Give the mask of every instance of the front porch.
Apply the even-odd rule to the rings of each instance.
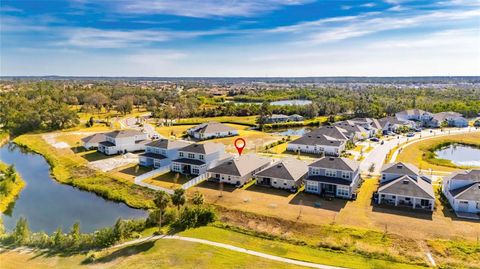
[[[385,204],[394,206],[398,207],[402,207],[416,209],[434,211],[434,200],[428,199],[424,199],[416,197],[403,196],[399,195],[391,194],[379,193],[378,198],[378,204]]]

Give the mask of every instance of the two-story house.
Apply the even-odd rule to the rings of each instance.
[[[146,145],[149,141],[146,134],[136,130],[118,130],[110,132],[104,134],[105,140],[98,143],[98,151],[103,153],[107,155],[120,154],[128,152],[144,150]]]
[[[308,175],[305,180],[305,192],[317,194],[328,197],[338,197],[348,199],[354,198],[357,189],[360,183],[359,162],[347,158],[329,157],[324,157],[308,165]]]
[[[258,156],[254,154],[246,154],[227,161],[209,169],[208,170],[209,176],[212,180],[225,183],[232,184],[238,186],[242,186],[246,183],[250,181],[255,173],[263,169],[271,164],[271,160],[267,158]]]
[[[178,155],[176,159],[172,160],[171,165],[171,171],[181,173],[183,174],[200,175],[206,172],[210,168],[222,161],[231,158],[230,155],[225,153],[225,148],[223,144],[215,143],[211,142],[207,142],[202,144],[197,143],[188,145],[188,146],[178,149]]]
[[[203,140],[215,138],[227,137],[231,136],[235,136],[239,134],[238,130],[230,126],[217,122],[207,122],[209,123],[204,123],[193,127],[187,130],[188,135],[195,138],[199,140]]]
[[[464,171],[451,174],[451,175],[444,178],[443,183],[442,190],[452,207],[456,212],[480,213],[480,170],[476,170]]]
[[[423,209],[433,211],[434,207],[435,199],[433,188],[431,181],[428,177],[421,175],[419,170],[416,166],[406,163],[399,162],[386,164],[382,168],[382,176],[377,193],[378,193],[377,202],[379,204],[385,204],[404,207],[409,207],[415,209]]]
[[[189,145],[189,143],[179,140],[159,139],[146,144],[145,151],[144,153],[139,155],[139,164],[143,166],[150,167],[155,167],[155,168],[167,166],[171,164],[171,160],[177,158],[178,154],[178,150],[185,147]]]

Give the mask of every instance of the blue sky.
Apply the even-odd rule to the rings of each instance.
[[[480,0],[432,0],[428,1],[396,0],[371,1],[355,0],[248,0],[240,1],[194,0],[174,1],[152,0],[2,0],[0,5],[0,71],[1,75],[67,75],[90,76],[412,76],[435,75],[480,75]]]

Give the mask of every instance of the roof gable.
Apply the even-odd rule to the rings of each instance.
[[[419,198],[434,199],[433,186],[429,183],[419,177],[415,178],[407,175],[405,175],[398,178],[383,184],[379,187],[378,192],[382,192],[394,194],[402,196],[419,197]]]

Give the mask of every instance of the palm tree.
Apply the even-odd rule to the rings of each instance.
[[[154,200],[154,204],[155,204],[159,212],[159,229],[161,228],[162,224],[162,216],[165,209],[167,208],[171,201],[170,196],[164,191],[158,191]]]
[[[180,209],[180,206],[184,205],[186,201],[185,194],[185,190],[181,188],[176,188],[178,189],[175,189],[173,194],[171,198],[172,200],[173,205],[174,205],[178,208],[176,209]]]

